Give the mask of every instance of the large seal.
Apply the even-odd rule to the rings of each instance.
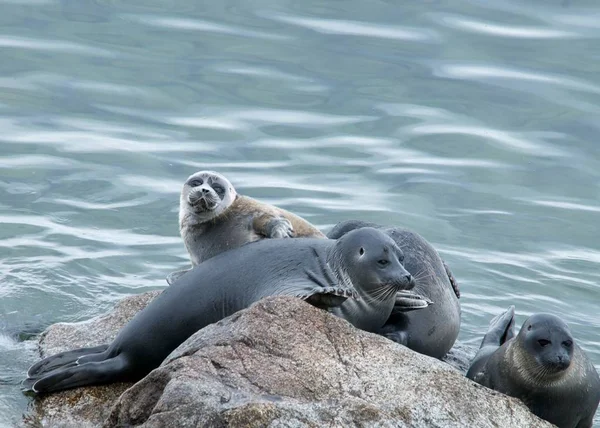
[[[555,315],[540,313],[532,315],[527,319],[516,337],[514,333],[514,305],[505,312],[495,317],[482,341],[481,347],[471,363],[467,377],[482,385],[522,400],[534,414],[562,428],[579,428],[592,427],[594,415],[600,400],[600,377],[585,353],[576,343],[567,324]]]
[[[405,301],[401,298],[383,328],[377,332],[420,353],[436,358],[441,358],[449,351],[455,342],[459,333],[461,318],[459,299],[460,295],[457,283],[445,262],[440,258],[437,252],[426,240],[416,233],[409,230],[393,227],[386,227],[362,221],[351,220],[339,223],[328,234],[329,238],[336,239],[357,228],[366,226],[380,229],[392,238],[402,250],[405,255],[403,265],[413,275],[416,284],[413,292],[431,300],[434,304],[418,311],[406,312]]]
[[[180,232],[189,255],[193,267],[220,253],[264,238],[325,237],[318,229],[303,219],[287,211],[242,195],[238,194],[228,179],[219,173],[212,171],[199,171],[190,176],[183,185],[180,197],[179,220]],[[166,279],[169,284],[189,270],[172,272]]]
[[[315,305],[329,310],[360,328],[372,331],[382,326],[391,313],[398,291],[412,288],[414,283],[410,274],[401,264],[403,254],[392,239],[378,230],[366,228],[349,233],[337,241],[325,239],[264,240],[222,253],[204,262],[182,276],[125,325],[111,344],[93,348],[80,349],[50,356],[31,367],[23,384],[24,389],[42,393],[95,384],[138,380],[158,366],[168,354],[198,330],[246,307],[264,297],[272,295],[290,295],[300,297]]]

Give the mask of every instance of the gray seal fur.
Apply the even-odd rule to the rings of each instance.
[[[190,257],[192,267],[218,254],[257,240],[268,238],[325,237],[318,229],[302,218],[290,212],[243,195],[239,195],[229,180],[221,174],[213,171],[199,171],[189,176],[182,188],[180,196],[179,221],[180,233]],[[169,284],[187,271],[187,269],[171,273],[166,279]]]
[[[33,365],[22,385],[24,390],[42,393],[95,384],[138,380],[160,365],[166,356],[198,330],[245,308],[264,297],[274,295],[288,295],[300,297],[314,305],[329,310],[360,328],[372,331],[382,326],[393,309],[398,291],[412,288],[414,283],[410,274],[401,264],[403,254],[392,239],[376,229],[365,228],[349,233],[339,240],[320,239],[264,240],[222,253],[202,263],[182,276],[125,325],[111,344],[65,352],[51,356]]]
[[[340,222],[328,234],[329,239],[337,239],[350,231],[362,227],[373,227],[382,231],[392,238],[405,254],[403,265],[412,275],[415,281],[415,293],[434,302],[431,306],[415,311],[407,312],[405,305],[406,299],[399,299],[391,315],[385,325],[377,332],[390,339],[404,345],[417,352],[436,358],[441,358],[452,348],[459,334],[461,319],[461,311],[459,301],[460,294],[457,282],[448,267],[435,250],[426,240],[416,233],[402,228],[386,227],[372,223],[355,220]]]
[[[467,374],[468,378],[482,385],[522,400],[534,414],[562,428],[583,428],[592,427],[594,415],[600,400],[600,377],[585,353],[576,343],[567,324],[555,315],[542,313],[534,314],[527,319],[516,337],[514,333],[514,305],[493,319]]]

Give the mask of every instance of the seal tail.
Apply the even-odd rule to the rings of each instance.
[[[124,376],[127,365],[123,356],[121,355],[101,361],[87,362],[81,365],[74,365],[63,368],[59,368],[45,375],[38,379],[26,379],[23,385],[26,389],[38,393],[50,393],[78,387],[108,383],[126,380]]]
[[[81,348],[56,354],[43,359],[30,367],[27,373],[27,378],[38,378],[44,374],[52,371],[58,368],[70,365],[74,365],[80,357],[90,356],[104,353],[108,348],[107,344],[95,347],[87,348]]]

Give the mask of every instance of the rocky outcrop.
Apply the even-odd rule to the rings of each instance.
[[[121,394],[132,383],[121,383],[104,386],[80,388],[59,393],[48,395],[34,401],[32,405],[32,413],[26,417],[25,426],[66,427],[97,427],[101,425],[108,415],[113,404]],[[51,326],[43,332],[39,339],[39,346],[41,358],[60,352],[82,347],[90,347],[111,342],[119,331],[133,316],[147,305],[161,291],[154,291],[128,297],[120,301],[110,313],[80,323],[58,323]]]
[[[39,407],[41,421],[48,426],[99,426],[99,421],[105,417],[104,426],[183,427],[211,426],[256,427],[360,426],[401,427],[478,427],[511,426],[546,427],[552,426],[536,417],[519,401],[475,384],[445,363],[413,352],[380,336],[357,330],[348,323],[292,297],[273,297],[262,300],[249,308],[199,331],[172,353],[159,368],[121,394],[125,385],[81,389],[53,395],[41,401]],[[105,342],[116,333],[116,324],[111,320],[114,330],[99,341],[90,341],[85,347]],[[98,319],[81,330],[83,336],[101,326]],[[52,338],[53,325],[43,337],[42,347]],[[80,337],[64,330],[58,336]],[[61,328],[80,328],[79,325],[61,325]],[[147,301],[147,294],[139,304],[140,309]],[[65,347],[81,346],[81,341]],[[105,408],[99,408],[105,397]],[[97,414],[85,413],[86,408]]]

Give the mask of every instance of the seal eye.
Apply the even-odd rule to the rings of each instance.
[[[570,348],[573,344],[572,340],[567,340],[563,342],[563,346],[567,347],[565,348]]]
[[[552,343],[548,340],[544,339],[539,339],[541,340],[538,340],[539,345],[542,347],[544,347]]]
[[[224,188],[221,186],[217,184],[213,184],[212,187],[214,190],[216,192],[221,195],[224,193]]]
[[[202,185],[203,184],[203,180],[201,179],[194,179],[187,184],[192,187],[197,187]]]
[[[360,255],[362,256],[365,252],[364,248],[362,246],[359,251],[359,255]]]
[[[380,259],[382,260],[378,260],[378,262],[377,262],[380,267],[384,267],[388,265],[389,261],[384,259]]]

